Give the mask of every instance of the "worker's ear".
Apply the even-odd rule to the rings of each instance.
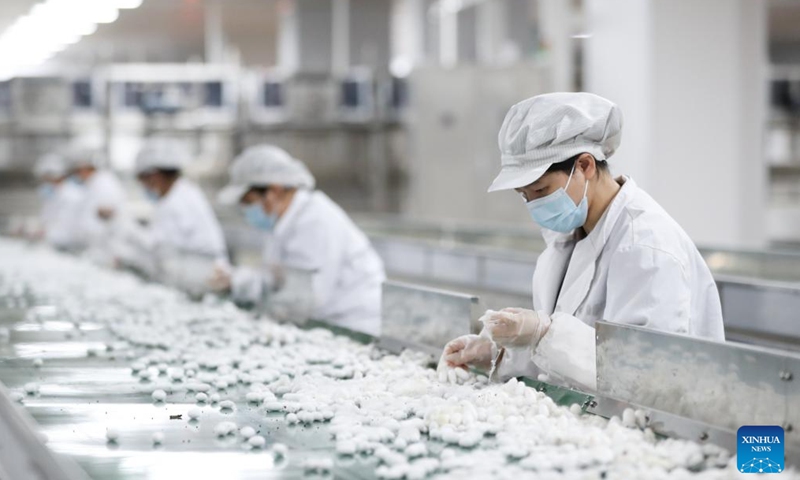
[[[581,171],[586,179],[590,180],[594,179],[597,175],[597,170],[596,163],[594,157],[590,154],[584,152],[576,161],[576,169]]]

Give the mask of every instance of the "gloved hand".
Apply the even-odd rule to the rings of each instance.
[[[215,265],[212,277],[208,280],[208,284],[211,289],[217,292],[227,292],[231,290],[232,278],[230,268],[222,265]]]
[[[551,323],[550,318],[545,315],[541,316],[532,310],[516,308],[506,308],[498,312],[489,310],[480,320],[493,341],[499,345],[505,347],[511,346],[516,347],[528,346],[535,347],[546,333]]]
[[[487,338],[476,335],[464,335],[449,342],[444,348],[440,362],[440,366],[446,365],[451,368],[459,367],[464,368],[472,366],[485,370],[491,369],[492,363],[496,350],[491,340]]]

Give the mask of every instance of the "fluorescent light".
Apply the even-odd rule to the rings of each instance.
[[[35,4],[27,14],[20,17],[7,29],[0,34],[0,79],[12,78],[30,67],[36,67],[67,47],[80,41],[82,37],[96,33],[98,23],[111,23],[119,19],[119,9],[136,9],[144,2],[141,0],[45,0]]]

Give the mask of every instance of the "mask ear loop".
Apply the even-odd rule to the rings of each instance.
[[[565,192],[568,187],[570,183],[574,173],[577,161],[573,163],[573,166],[567,183],[564,188]]]
[[[568,181],[565,187],[564,188],[565,192],[569,185],[573,176],[577,162],[576,161],[573,165]],[[588,181],[586,181],[583,196],[583,198],[585,198],[588,192]]]

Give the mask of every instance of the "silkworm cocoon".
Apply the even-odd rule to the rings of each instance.
[[[341,455],[354,455],[357,451],[357,447],[355,442],[351,440],[346,440],[342,441],[338,441],[336,444],[336,452]]]
[[[635,411],[631,408],[627,408],[623,411],[622,418],[622,423],[624,427],[631,428],[637,428],[636,421]]]
[[[276,457],[286,457],[288,454],[288,447],[285,445],[281,443],[275,443],[272,447],[273,452],[275,453]]]
[[[404,451],[405,455],[409,458],[414,458],[423,456],[427,454],[427,449],[424,443],[413,443],[407,447]]]
[[[217,436],[222,437],[226,436],[236,431],[237,427],[235,423],[231,422],[221,422],[216,425],[214,431]]]
[[[259,435],[254,435],[256,436],[253,436],[248,439],[248,443],[251,447],[256,448],[262,448],[266,445],[266,441],[264,437]]]
[[[117,442],[120,436],[118,429],[114,427],[107,427],[106,432],[106,439],[108,443],[113,443]]]

